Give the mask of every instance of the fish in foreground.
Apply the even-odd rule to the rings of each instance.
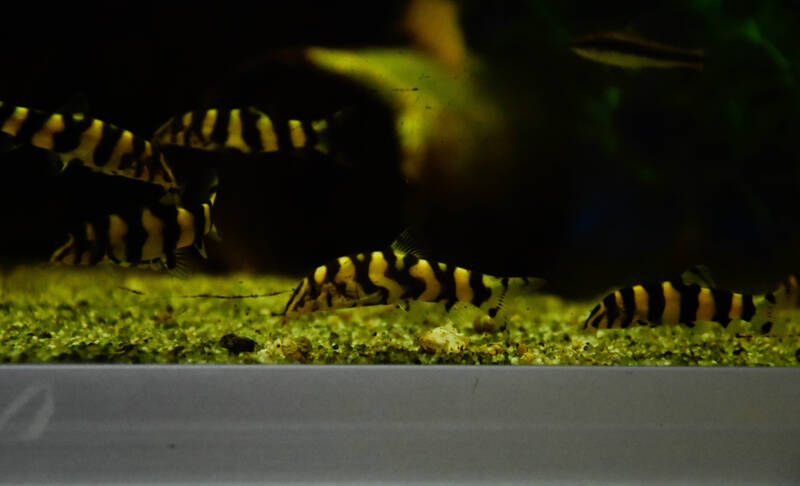
[[[702,70],[708,61],[703,49],[687,49],[647,40],[632,34],[621,32],[605,32],[584,36],[574,41],[570,47],[572,51],[580,56],[600,63],[632,69],[647,68],[686,68],[698,70]]]
[[[69,234],[67,242],[57,249],[50,258],[50,263],[57,265],[93,265],[99,263],[113,263],[121,266],[171,271],[179,276],[187,274],[188,255],[181,250],[194,246],[201,256],[205,258],[205,237],[216,232],[211,219],[211,204],[207,202],[190,208],[173,205],[154,204],[103,215],[80,225],[80,229]]]
[[[696,322],[716,322],[726,329],[732,321],[739,320],[749,322],[766,334],[773,329],[773,313],[777,300],[783,301],[791,293],[778,291],[761,296],[733,292],[716,288],[705,279],[699,278],[690,270],[683,274],[681,279],[622,288],[609,294],[593,309],[582,327],[587,331],[594,331],[598,329],[619,328],[623,329],[639,325],[647,325],[651,326],[683,324],[692,328]]]
[[[162,154],[154,150],[149,141],[115,125],[77,113],[70,114],[52,113],[0,102],[0,130],[11,147],[27,144],[53,152],[60,161],[62,169],[71,163],[79,163],[95,171],[159,185],[168,191],[177,189],[178,185]]]
[[[328,142],[328,132],[338,114],[331,117],[314,120],[300,120],[271,117],[253,107],[245,108],[197,110],[173,117],[156,130],[152,141],[158,146],[174,145],[212,151],[224,149],[231,149],[246,153],[271,152],[311,149],[327,154],[330,148]]]
[[[543,284],[541,279],[515,278],[500,278],[448,264],[433,262],[414,254],[398,250],[396,245],[391,249],[340,257],[318,267],[296,287],[285,308],[284,316],[294,316],[329,309],[362,306],[394,304],[413,300],[429,302],[443,302],[448,312],[456,303],[465,303],[477,307],[493,318],[498,315],[509,289],[526,287],[530,290],[534,290]]]

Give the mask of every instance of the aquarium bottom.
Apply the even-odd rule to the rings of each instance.
[[[524,484],[799,484],[800,476],[800,368],[656,368],[409,366],[211,366],[90,365],[58,366],[0,366],[0,469],[3,483],[292,483],[396,483],[435,482]]]

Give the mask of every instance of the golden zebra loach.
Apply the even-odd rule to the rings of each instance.
[[[200,294],[246,296],[290,289],[298,283],[296,278],[239,274],[224,276],[195,275],[184,281],[168,275],[106,267],[82,269],[22,266],[0,273],[0,363],[80,362],[151,363],[383,363],[646,365],[694,365],[795,366],[800,364],[800,311],[786,312],[775,321],[786,331],[781,335],[762,336],[744,324],[733,325],[726,330],[712,323],[701,324],[692,329],[682,326],[639,327],[623,330],[601,330],[592,335],[579,330],[597,300],[575,302],[540,293],[509,300],[506,311],[507,327],[501,331],[478,310],[456,306],[448,314],[442,304],[415,302],[407,309],[396,306],[361,307],[285,318],[279,315],[291,293],[266,297],[230,299],[186,296]]]

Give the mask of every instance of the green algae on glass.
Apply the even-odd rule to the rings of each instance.
[[[369,307],[317,313],[285,321],[279,315],[289,295],[248,299],[185,298],[181,296],[201,294],[248,295],[292,288],[298,280],[283,277],[243,275],[217,276],[195,275],[187,280],[178,280],[166,275],[109,268],[67,269],[20,267],[3,275],[0,287],[0,362],[23,363],[62,362],[165,363],[395,363],[667,365],[799,365],[800,345],[796,313],[788,328],[790,336],[752,336],[744,332],[727,332],[710,323],[691,330],[684,327],[637,328],[585,334],[577,331],[596,301],[570,302],[543,293],[519,298],[509,304],[507,330],[494,330],[478,311],[462,308],[446,313],[441,304],[415,303],[408,311],[394,307]]]

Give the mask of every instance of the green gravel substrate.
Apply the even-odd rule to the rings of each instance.
[[[399,363],[667,365],[766,365],[783,366],[800,364],[799,312],[786,313],[780,317],[782,336],[754,336],[747,327],[725,330],[715,324],[703,324],[693,329],[677,327],[640,328],[585,334],[578,329],[596,301],[572,302],[542,294],[520,297],[509,306],[507,331],[488,330],[477,311],[457,308],[447,314],[441,305],[418,303],[408,311],[394,307],[371,307],[313,314],[286,320],[273,314],[281,312],[289,295],[244,299],[185,298],[193,294],[246,295],[293,288],[297,280],[283,277],[243,275],[217,276],[196,275],[181,281],[167,275],[105,267],[87,269],[20,267],[3,274],[0,289],[0,362],[21,363],[64,362],[165,363]]]

